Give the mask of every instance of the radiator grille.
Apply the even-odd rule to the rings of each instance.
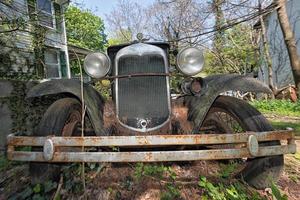
[[[146,129],[150,129],[158,126],[164,123],[169,117],[169,101],[167,77],[163,76],[144,76],[140,77],[123,78],[118,80],[118,116],[121,122],[133,128],[142,129],[146,121]],[[140,73],[166,73],[164,61],[163,57],[158,55],[148,55],[146,56],[133,56],[121,57],[118,63],[118,75],[126,75]]]

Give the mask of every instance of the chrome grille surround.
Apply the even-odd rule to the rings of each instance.
[[[161,56],[163,59],[164,63],[164,67],[165,73],[168,73],[168,61],[167,56],[164,50],[156,46],[148,44],[141,43],[137,43],[126,47],[120,50],[117,54],[115,58],[114,65],[114,75],[117,76],[119,75],[119,62],[122,57],[127,57],[131,56],[135,57],[137,56],[141,57],[146,56]],[[118,122],[123,126],[134,131],[143,132],[147,132],[155,130],[160,128],[166,124],[167,123],[168,123],[171,117],[171,106],[169,78],[168,76],[165,77],[167,90],[168,117],[165,121],[157,126],[149,128],[145,127],[143,127],[139,128],[130,126],[122,122],[120,119],[119,110],[120,112],[119,95],[119,78],[116,78],[115,83],[115,92],[116,110],[116,114]],[[141,119],[139,120],[143,121],[146,119]]]

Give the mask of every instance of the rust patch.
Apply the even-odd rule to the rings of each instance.
[[[104,122],[104,127],[108,135],[123,136],[147,135],[151,135],[186,134],[190,134],[192,130],[192,123],[187,120],[188,110],[186,106],[184,105],[183,98],[172,101],[172,113],[171,120],[165,125],[159,129],[143,133],[136,131],[134,131],[124,127],[118,123],[116,116],[116,111],[114,102],[111,100],[105,103],[103,116]]]

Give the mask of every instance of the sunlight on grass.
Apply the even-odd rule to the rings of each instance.
[[[273,114],[283,116],[296,117],[300,117],[300,101],[294,103],[288,100],[264,100],[260,101],[256,101],[250,102],[250,104],[257,108],[260,112],[269,114]]]
[[[274,121],[270,121],[273,127],[278,130],[286,130],[287,127],[292,128],[293,128],[297,136],[300,136],[300,123],[294,122],[295,123],[291,122],[286,122]]]

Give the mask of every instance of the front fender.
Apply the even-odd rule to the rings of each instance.
[[[27,94],[26,98],[30,98],[39,97],[47,95],[62,94],[60,93],[69,94],[76,96],[82,103],[81,88],[81,83],[79,80],[71,79],[61,79],[57,80],[52,80],[41,83],[33,87]],[[83,84],[83,96],[85,104],[87,108],[87,113],[90,119],[96,134],[99,135],[104,135],[103,122],[103,111],[104,101],[100,94],[91,86],[87,84]]]
[[[194,131],[199,130],[203,122],[205,117],[216,98],[222,93],[224,92],[233,90],[234,91],[248,92],[263,93],[271,93],[271,90],[263,83],[253,78],[245,76],[233,74],[226,75],[215,75],[204,78],[204,83],[206,83],[206,86],[201,96],[187,96],[186,99],[187,105],[189,109],[188,119],[194,122],[195,127]]]

